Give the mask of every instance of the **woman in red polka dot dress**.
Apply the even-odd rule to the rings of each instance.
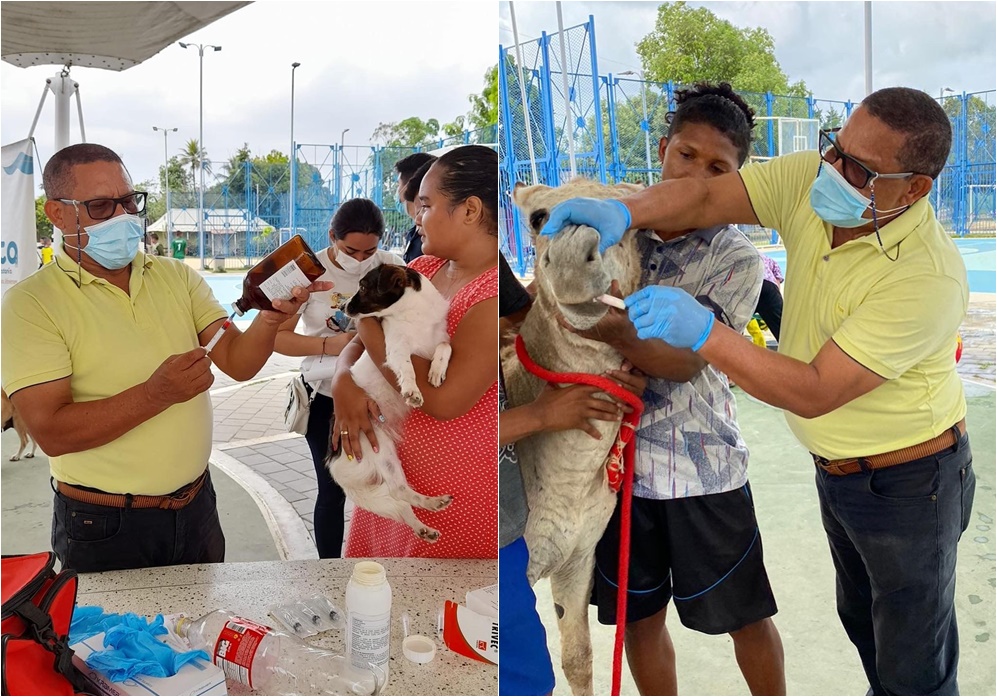
[[[413,355],[413,362],[425,405],[409,414],[398,451],[407,480],[414,490],[430,496],[453,494],[454,500],[444,511],[432,512],[415,508],[416,517],[442,533],[436,544],[419,540],[408,526],[357,508],[353,514],[344,557],[375,557],[497,558],[497,461],[497,323],[498,259],[497,226],[498,194],[497,153],[484,146],[463,146],[446,153],[428,169],[419,188],[417,225],[421,228],[424,255],[409,264],[429,279],[450,302],[448,326],[453,352],[444,383],[436,389],[428,384],[429,361]],[[384,363],[384,335],[377,320],[362,319],[357,339],[341,354],[332,387],[335,412],[333,448],[341,437],[343,449],[349,457],[358,452],[361,430],[371,438],[370,417],[377,412],[347,370],[366,348],[378,366]],[[398,389],[394,373],[383,367],[386,378]]]

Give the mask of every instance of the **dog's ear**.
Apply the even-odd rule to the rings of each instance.
[[[421,289],[422,277],[420,273],[409,267],[405,267],[406,272],[409,281],[408,285],[416,291],[420,291]]]
[[[379,294],[386,294],[395,289],[399,289],[404,293],[404,288],[410,285],[408,278],[408,267],[397,265],[389,265],[385,264],[380,267],[380,273],[377,286]]]

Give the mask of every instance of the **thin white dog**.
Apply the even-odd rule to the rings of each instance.
[[[402,425],[411,408],[423,405],[423,396],[417,385],[411,358],[412,354],[431,359],[429,382],[436,387],[443,382],[452,351],[446,326],[448,303],[430,281],[408,266],[382,265],[370,271],[361,279],[358,290],[345,307],[345,313],[354,318],[376,317],[381,319],[385,339],[386,365],[398,378],[401,394],[386,379],[366,351],[351,369],[353,379],[379,407],[384,421],[374,421],[373,426],[379,445],[379,452],[374,452],[365,434],[360,434],[362,459],[350,461],[341,450],[331,452],[326,463],[334,479],[356,505],[377,515],[408,524],[419,539],[435,543],[441,533],[421,522],[414,514],[413,506],[434,511],[445,509],[452,500],[451,494],[432,497],[417,493],[408,485],[395,447],[402,435]]]

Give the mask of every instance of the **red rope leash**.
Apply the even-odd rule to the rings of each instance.
[[[634,433],[644,407],[642,399],[605,377],[582,373],[557,373],[541,367],[529,357],[522,336],[517,336],[515,344],[518,358],[529,372],[548,382],[586,384],[598,387],[634,408],[633,412],[624,416],[619,437],[610,455],[610,465],[607,466],[610,486],[615,492],[619,490],[619,471],[613,469],[612,464],[622,441],[623,457],[623,494],[622,498],[616,618],[616,631],[614,643],[612,684],[611,695],[616,696],[620,694],[622,670],[622,662],[626,614],[629,565],[631,515],[631,502],[634,467]]]

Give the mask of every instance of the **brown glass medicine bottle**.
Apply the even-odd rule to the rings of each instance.
[[[274,310],[272,301],[278,299],[291,299],[293,286],[308,286],[324,273],[325,269],[315,254],[300,235],[295,235],[265,257],[247,273],[243,283],[242,296],[232,304],[235,311],[240,316],[252,309],[261,310]]]

